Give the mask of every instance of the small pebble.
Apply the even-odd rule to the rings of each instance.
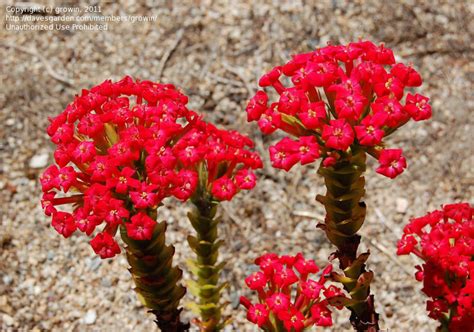
[[[408,200],[404,198],[397,198],[396,201],[396,210],[398,213],[402,213],[402,214],[406,213],[408,206]]]
[[[13,317],[9,316],[11,315],[3,314],[2,317],[3,321],[7,326],[11,326],[14,325],[14,321]]]
[[[42,168],[46,166],[48,162],[49,156],[47,153],[43,153],[35,155],[30,159],[29,163],[29,167],[33,169],[38,169]]]
[[[97,314],[95,310],[88,310],[86,314],[83,318],[83,322],[88,325],[94,324],[95,320],[96,322]]]

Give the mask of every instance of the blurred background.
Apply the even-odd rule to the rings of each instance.
[[[132,283],[124,256],[111,260],[99,260],[82,235],[63,240],[50,226],[40,207],[39,173],[52,161],[53,146],[46,135],[47,118],[61,112],[77,93],[110,78],[116,80],[127,74],[137,78],[176,84],[190,97],[190,107],[204,114],[206,119],[228,129],[238,129],[256,141],[258,150],[268,159],[266,148],[280,136],[262,138],[255,124],[247,124],[244,109],[249,98],[256,91],[258,78],[267,70],[290,59],[291,54],[309,51],[329,43],[345,43],[363,38],[392,47],[398,61],[413,64],[423,77],[424,85],[417,91],[432,98],[433,119],[423,122],[411,122],[387,141],[390,146],[404,148],[409,168],[394,181],[377,175],[371,160],[366,177],[368,216],[362,231],[363,241],[360,250],[370,248],[369,268],[376,272],[373,287],[382,328],[397,331],[433,331],[437,324],[425,315],[425,298],[413,276],[416,259],[409,257],[396,257],[396,242],[409,218],[419,216],[448,202],[472,200],[474,179],[473,118],[473,66],[474,2],[465,0],[423,1],[410,0],[396,1],[124,1],[44,1],[36,4],[60,7],[101,6],[97,15],[121,15],[156,16],[153,22],[110,22],[107,31],[16,31],[12,29],[7,6],[32,6],[14,1],[2,1],[0,113],[0,330],[113,331],[147,331],[153,328],[152,318],[140,304],[132,290]],[[238,307],[239,296],[245,294],[243,278],[252,271],[254,258],[267,251],[296,254],[300,250],[323,266],[333,249],[315,225],[324,218],[323,208],[315,200],[316,194],[325,192],[322,181],[316,174],[316,165],[294,168],[288,173],[272,169],[267,161],[255,191],[240,194],[230,203],[223,204],[221,235],[227,241],[220,258],[229,262],[222,276],[231,283],[224,296],[229,303],[225,311],[235,317],[228,331],[252,331],[253,327],[246,323],[244,311]],[[176,262],[183,267],[184,258],[190,255],[185,239],[190,230],[185,214],[186,208],[170,200],[160,216],[169,222],[168,240],[177,247]],[[337,314],[334,331],[350,330],[347,311]]]

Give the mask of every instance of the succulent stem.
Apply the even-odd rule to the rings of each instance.
[[[182,276],[182,271],[178,268],[172,265],[173,256],[175,250],[173,246],[166,245],[165,240],[166,222],[163,221],[156,224],[151,240],[147,240],[139,241],[129,238],[125,227],[121,227],[121,236],[126,245],[126,254],[128,262],[131,265],[129,270],[136,286],[135,290],[142,304],[152,312],[156,317],[155,322],[160,329],[165,332],[178,332],[189,330],[189,325],[180,321],[180,315],[182,308],[178,308],[180,300],[187,291],[182,285],[178,284]],[[157,215],[156,210],[149,212],[150,217],[156,219]]]
[[[222,290],[227,284],[219,284],[219,276],[220,272],[224,266],[224,263],[217,264],[218,254],[218,250],[223,241],[218,239],[218,231],[217,226],[220,220],[216,217],[218,202],[203,198],[202,196],[192,200],[194,206],[192,211],[188,213],[188,217],[193,227],[196,231],[196,236],[188,235],[188,243],[196,255],[196,259],[192,259],[188,260],[188,265],[196,280],[188,282],[188,287],[191,293],[198,298],[198,302],[189,304],[192,310],[201,317],[197,322],[201,331],[218,331],[224,326],[221,322],[221,305],[219,305]]]
[[[339,266],[344,271],[344,275],[335,275],[334,279],[342,283],[351,297],[351,301],[346,305],[351,311],[350,319],[353,326],[357,331],[379,331],[378,315],[375,311],[373,295],[370,295],[370,283],[373,278],[373,272],[365,270],[365,263],[369,256],[369,252],[358,255],[357,251],[361,238],[357,233],[363,224],[366,213],[366,206],[362,199],[365,193],[365,180],[363,175],[366,168],[366,153],[362,150],[355,150],[352,155],[341,160],[332,167],[327,167],[320,166],[318,173],[324,177],[327,192],[324,196],[318,195],[317,200],[324,205],[326,212],[325,224],[317,225],[326,232],[328,239],[338,248],[335,254],[339,261]]]

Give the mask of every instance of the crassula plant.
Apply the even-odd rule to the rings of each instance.
[[[219,302],[221,290],[225,287],[226,283],[219,284],[219,274],[226,262],[218,262],[218,249],[225,241],[218,239],[218,224],[220,220],[217,216],[217,211],[220,201],[230,201],[239,191],[252,189],[256,183],[256,177],[252,170],[263,167],[259,155],[247,149],[253,146],[253,141],[235,131],[220,130],[210,124],[199,121],[194,128],[181,138],[176,147],[182,146],[188,156],[188,162],[182,166],[196,174],[196,188],[190,198],[193,206],[192,210],[187,215],[196,234],[188,236],[188,242],[197,257],[187,261],[190,270],[195,277],[195,281],[189,281],[187,285],[192,294],[198,298],[198,302],[190,304],[191,309],[201,316],[195,322],[202,331],[213,331],[220,330],[225,324],[227,320],[222,319],[221,310],[223,304]]]
[[[474,209],[469,203],[445,204],[441,210],[433,211],[422,217],[411,219],[409,224],[405,226],[402,237],[398,244],[398,255],[414,254],[422,260],[422,264],[416,266],[417,271],[415,275],[417,280],[423,283],[422,291],[430,298],[426,305],[429,317],[439,321],[440,325],[436,330],[441,332],[452,331],[466,332],[474,330],[474,221],[473,217]]]
[[[358,254],[357,250],[360,242],[360,237],[357,233],[365,220],[366,206],[362,199],[365,192],[365,172],[367,155],[374,157],[380,162],[376,172],[393,179],[407,167],[401,149],[388,149],[383,140],[412,119],[418,121],[430,118],[431,110],[427,97],[405,90],[422,85],[421,77],[411,66],[396,62],[392,50],[381,45],[377,46],[368,40],[341,45],[330,45],[308,53],[294,55],[290,61],[281,66],[277,66],[261,77],[259,84],[262,88],[250,101],[246,109],[249,121],[256,121],[263,134],[270,134],[279,129],[296,138],[285,137],[269,149],[273,167],[288,171],[297,163],[304,165],[321,160],[318,172],[324,179],[327,191],[325,195],[318,195],[316,199],[324,205],[326,212],[325,223],[317,226],[325,231],[328,238],[337,248],[335,254],[344,273],[333,276],[334,280],[341,282],[351,298],[347,305],[351,312],[351,323],[358,331],[379,330],[378,315],[375,311],[373,297],[370,293],[370,284],[374,273],[365,269],[368,253]],[[275,94],[277,99],[271,101]]]
[[[219,201],[231,199],[238,191],[251,189],[256,184],[253,169],[261,167],[260,157],[246,148],[253,144],[249,139],[233,131],[224,131],[202,121],[196,113],[186,108],[187,98],[172,85],[154,83],[149,81],[134,81],[128,76],[118,82],[107,81],[81,93],[61,114],[52,119],[47,131],[57,148],[54,154],[56,164],[47,168],[40,178],[43,192],[42,205],[47,216],[51,216],[54,229],[66,238],[78,230],[92,237],[90,243],[94,251],[102,258],[110,258],[120,253],[117,233],[122,238],[138,298],[156,317],[156,323],[164,331],[183,331],[189,329],[189,324],[181,322],[179,303],[186,290],[180,283],[182,271],[173,265],[174,247],[165,243],[166,222],[158,220],[159,209],[166,197],[174,197],[182,201],[191,200],[196,208],[188,215],[198,235],[187,238],[198,259],[190,261],[191,270],[197,276],[196,286],[190,288],[200,301],[195,306],[201,315],[200,327],[208,332],[221,328],[219,296],[221,288],[218,284],[219,272],[223,265],[216,265],[218,247],[216,209]]]
[[[330,285],[327,278],[332,270],[330,263],[322,272],[313,260],[305,259],[300,252],[295,256],[279,256],[273,253],[268,253],[256,259],[255,263],[259,266],[259,271],[253,273],[245,279],[247,286],[258,294],[258,303],[252,303],[247,297],[241,296],[240,301],[247,311],[247,320],[259,326],[262,330],[271,332],[284,331],[293,331],[298,332],[316,326],[328,327],[332,325],[332,313],[329,307],[334,306],[342,310],[342,301],[346,299],[343,290],[335,285]],[[315,278],[311,276],[316,274],[320,272],[319,277]]]

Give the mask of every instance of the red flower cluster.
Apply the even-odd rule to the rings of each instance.
[[[276,67],[262,77],[259,82],[260,87],[273,87],[279,95],[279,100],[269,104],[269,97],[265,91],[259,91],[250,101],[246,109],[249,121],[257,121],[262,132],[267,135],[279,129],[299,138],[295,140],[287,138],[270,148],[271,159],[274,167],[288,170],[296,163],[304,164],[313,162],[321,156],[325,167],[331,166],[348,151],[351,146],[360,147],[379,160],[381,166],[376,170],[381,174],[393,178],[402,172],[406,166],[405,158],[401,155],[401,150],[384,150],[382,139],[403,125],[411,118],[417,121],[431,118],[431,108],[426,97],[416,94],[407,94],[403,104],[404,89],[408,87],[416,87],[422,84],[421,76],[410,66],[395,62],[393,52],[382,45],[378,47],[368,40],[344,45],[324,47],[309,53],[297,54],[285,65]],[[292,83],[288,88],[283,85],[282,75],[289,77]]]
[[[443,209],[432,212],[422,217],[412,219],[404,229],[404,234],[398,245],[397,255],[404,255],[412,253],[424,260],[424,264],[417,267],[416,279],[423,282],[423,292],[432,299],[427,302],[427,309],[431,318],[439,320],[444,326],[449,327],[449,331],[474,331],[474,282],[472,278],[474,274],[474,221],[473,216],[474,208],[467,203],[444,205]]]
[[[206,190],[219,200],[229,200],[241,189],[251,189],[255,184],[255,176],[251,170],[263,166],[258,155],[245,149],[253,144],[251,140],[233,131],[220,130],[200,120],[196,113],[186,108],[187,98],[172,85],[154,83],[149,81],[134,81],[128,76],[118,82],[107,81],[89,90],[85,90],[56,118],[52,119],[47,131],[57,148],[54,154],[56,164],[47,168],[41,178],[43,194],[42,205],[47,215],[52,217],[52,226],[65,237],[70,236],[78,229],[90,236],[100,224],[105,223],[105,228],[90,241],[94,251],[103,258],[112,257],[121,251],[113,237],[120,225],[124,225],[130,238],[137,240],[151,239],[156,222],[149,214],[159,206],[165,197],[173,196],[184,201],[194,194],[198,185],[200,170],[205,169],[209,174]],[[56,205],[73,204],[73,212],[58,211]],[[74,192],[74,195],[65,196],[60,193]]]
[[[318,280],[308,279],[309,275],[318,273],[319,269],[314,260],[306,260],[300,253],[295,256],[278,256],[270,252],[258,258],[254,261],[260,267],[260,271],[254,273],[244,280],[250,289],[258,292],[259,303],[253,305],[247,297],[241,297],[239,302],[247,308],[247,319],[261,328],[270,331],[278,330],[276,326],[284,326],[287,331],[299,331],[312,326],[332,326],[332,314],[329,309],[329,305],[335,305],[338,309],[342,309],[341,300],[346,298],[341,289],[333,285],[326,287],[326,275],[332,271],[332,265],[328,265],[322,272]]]

